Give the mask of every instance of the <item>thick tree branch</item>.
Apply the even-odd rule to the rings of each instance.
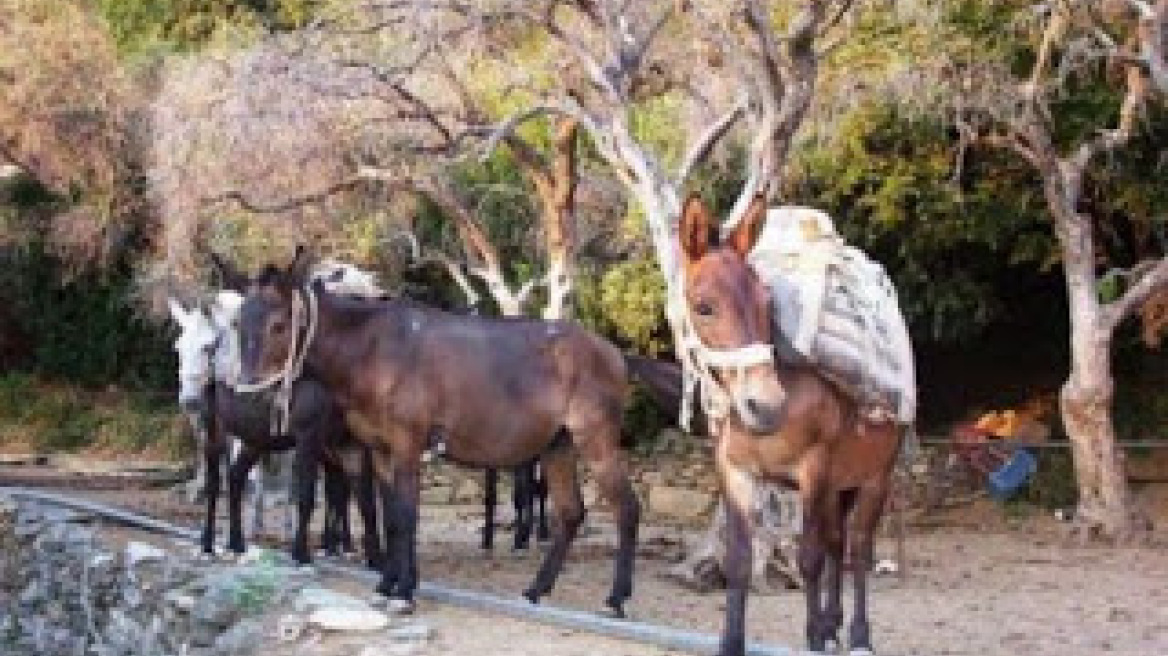
[[[1108,329],[1112,331],[1130,315],[1140,310],[1143,306],[1152,296],[1165,290],[1168,286],[1168,256],[1151,264],[1147,272],[1135,281],[1120,298],[1104,306],[1101,320]]]

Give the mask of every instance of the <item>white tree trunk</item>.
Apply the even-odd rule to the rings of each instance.
[[[1131,511],[1122,454],[1117,445],[1112,416],[1114,385],[1111,370],[1112,327],[1104,320],[1104,312],[1097,295],[1091,223],[1080,216],[1058,221],[1070,310],[1071,352],[1071,372],[1061,391],[1060,403],[1063,422],[1071,443],[1079,496],[1077,513],[1081,528],[1089,532],[1100,531],[1109,536],[1123,539],[1135,529]]]

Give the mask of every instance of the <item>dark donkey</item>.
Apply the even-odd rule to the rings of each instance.
[[[364,526],[363,544],[366,561],[372,568],[381,564],[381,549],[378,537],[371,456],[349,432],[340,411],[330,394],[319,382],[303,377],[292,384],[285,432],[279,432],[273,425],[274,391],[239,392],[224,380],[230,373],[220,372],[210,378],[202,396],[206,426],[207,512],[201,545],[205,553],[213,552],[215,508],[220,482],[219,466],[231,434],[240,440],[242,449],[230,469],[228,479],[229,549],[239,554],[245,551],[241,514],[243,488],[250,470],[263,455],[295,449],[298,519],[292,554],[301,565],[311,562],[308,529],[314,507],[318,468],[325,469],[326,513],[323,546],[330,552],[352,547],[347,516],[350,494],[355,493]],[[241,293],[249,283],[248,278],[216,256],[212,257],[227,289]],[[207,356],[213,357],[218,349],[238,347],[231,322],[232,310],[225,308],[220,319],[227,322]]]
[[[774,359],[726,366],[727,355],[759,345],[774,346],[771,294],[745,260],[766,216],[766,203],[758,197],[723,244],[711,244],[713,220],[700,199],[691,196],[683,208],[680,235],[684,274],[684,304],[694,360],[713,374],[710,393],[723,397],[725,416],[712,418],[716,463],[728,508],[726,569],[728,591],[720,655],[743,655],[745,643],[745,606],[751,568],[752,486],[762,478],[797,487],[803,505],[804,521],[797,562],[805,582],[807,615],[806,638],[811,651],[823,652],[834,641],[842,622],[841,577],[847,517],[854,514],[848,537],[854,576],[855,609],[848,637],[852,654],[870,653],[866,579],[871,563],[873,534],[885,504],[902,430],[891,423],[870,423],[862,417],[855,402],[813,368],[806,366],[776,366]],[[826,605],[820,594],[826,567]]]
[[[631,593],[635,542],[640,511],[619,446],[622,414],[628,392],[624,359],[615,347],[578,326],[568,323],[458,316],[398,301],[358,301],[334,296],[318,284],[306,285],[307,258],[301,250],[286,272],[270,267],[250,290],[241,313],[244,374],[249,379],[272,375],[292,353],[304,348],[304,370],[330,387],[355,433],[372,448],[382,488],[388,551],[380,592],[411,606],[417,582],[416,547],[421,457],[429,446],[440,442],[451,460],[477,467],[515,467],[539,456],[547,480],[554,512],[553,543],[531,586],[523,594],[533,602],[550,592],[585,513],[576,473],[578,454],[594,464],[601,490],[616,509],[619,538],[613,585],[605,603],[619,615]],[[299,340],[301,315],[315,327],[309,340]]]

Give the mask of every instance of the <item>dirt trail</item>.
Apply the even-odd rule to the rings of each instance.
[[[1052,519],[1037,516],[1012,528],[995,506],[981,505],[933,518],[928,527],[912,527],[907,544],[907,578],[879,577],[873,580],[871,610],[876,647],[883,655],[1001,656],[1168,656],[1168,549],[1161,547],[1077,547],[1066,544]],[[424,507],[421,531],[420,570],[427,580],[499,594],[519,594],[536,570],[538,554],[514,555],[504,546],[493,555],[483,554],[476,544],[481,518],[477,507]],[[453,654],[658,654],[661,650],[423,603],[419,611],[433,620],[440,636],[432,653]],[[676,541],[695,537],[667,528],[645,527],[630,614],[637,619],[715,633],[721,622],[722,595],[698,595],[682,590],[661,578],[680,551]],[[548,603],[588,610],[598,608],[610,582],[612,531],[603,512],[590,515],[591,530],[573,550],[568,565]],[[788,646],[802,645],[803,601],[798,592],[751,597],[748,628],[751,639]],[[200,511],[165,492],[87,491],[84,495],[192,526],[199,521]],[[892,552],[888,541],[878,545],[878,555]]]

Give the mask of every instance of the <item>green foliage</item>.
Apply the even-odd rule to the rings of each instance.
[[[600,278],[597,308],[603,321],[620,342],[626,343],[639,352],[651,355],[659,355],[666,351],[671,341],[664,323],[665,293],[665,282],[655,261],[649,258],[640,258],[618,263],[609,268]]]
[[[1029,172],[1000,157],[967,158],[963,180],[954,180],[954,139],[940,119],[904,116],[893,107],[870,106],[856,109],[840,123],[833,139],[800,152],[792,192],[796,201],[822,207],[832,215],[844,237],[882,263],[895,281],[902,306],[914,335],[939,342],[972,339],[1006,311],[1000,292],[1019,277],[1032,277],[1054,260],[1054,247],[1039,188]]]
[[[84,276],[69,277],[67,267],[47,251],[42,243],[33,240],[22,248],[12,248],[0,252],[0,258],[8,275],[8,285],[0,293],[0,302],[7,303],[12,318],[32,341],[32,372],[45,377],[88,385],[118,384],[136,388],[171,389],[177,366],[168,340],[161,326],[151,324],[131,307],[131,277],[127,265]]]
[[[169,455],[182,455],[189,443],[184,422],[178,416],[171,396],[164,399],[142,393],[98,391],[70,385],[48,384],[27,373],[11,372],[0,376],[0,444],[14,445],[40,452],[55,452],[94,448],[122,453],[136,453],[148,448]]]
[[[313,15],[317,0],[99,0],[99,9],[122,53],[132,55],[196,49],[223,34],[234,34],[246,37],[269,31],[291,30],[304,25]]]
[[[1075,505],[1077,498],[1075,471],[1069,450],[1043,449],[1038,452],[1038,466],[1036,472],[1022,489],[1018,499],[1047,509],[1064,508]]]

